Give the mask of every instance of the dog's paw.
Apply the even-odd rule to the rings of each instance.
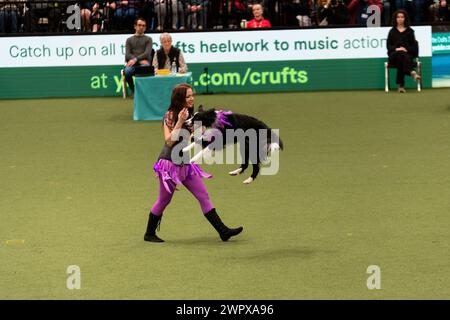
[[[182,151],[184,153],[189,151],[194,148],[195,144],[195,142],[192,142],[192,143],[183,148]]]
[[[281,149],[279,144],[277,143],[271,143],[268,148],[269,152],[279,151]]]
[[[242,172],[242,168],[239,168],[233,171],[229,172],[229,175],[234,176],[238,175],[239,174]]]
[[[202,150],[191,158],[190,161],[191,164],[196,162],[204,157],[204,151]]]
[[[249,184],[255,180],[251,177],[250,177],[243,181],[244,184]]]
[[[194,157],[190,159],[190,163],[193,164],[197,162],[201,157],[195,156]]]

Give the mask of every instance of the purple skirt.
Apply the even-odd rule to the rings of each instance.
[[[177,165],[169,160],[164,159],[160,159],[154,164],[153,169],[168,192],[171,193],[173,189],[169,188],[169,184],[176,187],[176,185],[181,184],[188,176],[193,175],[198,175],[203,178],[212,178],[212,175],[205,172],[196,164],[191,164]]]

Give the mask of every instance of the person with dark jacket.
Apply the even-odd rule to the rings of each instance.
[[[153,58],[152,64],[155,69],[170,69],[174,61],[177,68],[177,72],[182,73],[187,72],[187,67],[182,51],[176,47],[172,46],[172,36],[168,33],[162,33],[160,37],[161,48],[157,51]]]
[[[415,81],[419,81],[420,77],[413,68],[413,59],[418,56],[418,46],[415,38],[414,31],[410,26],[410,21],[406,11],[399,9],[393,15],[393,26],[388,35],[387,41],[387,45],[389,60],[389,64],[397,68],[397,75],[396,82],[400,93],[406,92],[404,87],[406,75],[410,75]]]

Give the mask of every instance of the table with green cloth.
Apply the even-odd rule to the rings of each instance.
[[[170,104],[172,91],[175,86],[182,83],[192,83],[192,73],[187,73],[183,74],[162,76],[140,77],[135,77],[134,113],[132,118],[135,120],[160,120],[162,119]]]

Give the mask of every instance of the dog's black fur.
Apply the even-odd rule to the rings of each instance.
[[[222,110],[210,109],[205,111],[201,105],[198,110],[191,118],[186,121],[188,125],[192,125],[196,122],[200,121],[205,128],[214,128],[221,131],[223,139],[223,147],[228,144],[235,144],[239,141],[235,136],[234,141],[226,141],[226,137],[225,130],[230,129],[236,130],[241,129],[245,132],[246,130],[251,129],[255,130],[257,134],[257,158],[255,161],[254,157],[250,158],[250,148],[248,136],[244,141],[240,141],[240,151],[243,161],[239,169],[229,173],[232,175],[236,175],[244,172],[247,168],[251,159],[253,170],[250,182],[256,178],[260,170],[261,163],[265,161],[269,152],[271,151],[271,144],[274,143],[275,148],[283,149],[283,144],[280,138],[263,122],[251,116],[236,113],[232,113],[225,116],[225,120],[230,124],[217,125],[218,117],[218,112],[222,112]],[[212,143],[215,139],[207,140],[202,139],[202,147],[205,148]],[[260,129],[265,129],[268,136],[261,136]],[[266,149],[260,151],[261,146]],[[273,137],[276,141],[271,141]]]

